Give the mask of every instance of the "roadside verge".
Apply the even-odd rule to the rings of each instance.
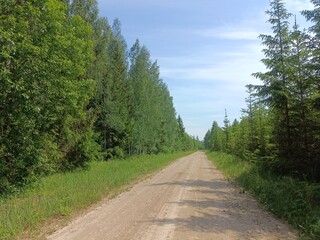
[[[207,153],[208,158],[214,163],[216,167],[224,173],[225,177],[236,181],[241,188],[240,191],[249,191],[256,199],[277,216],[290,224],[299,230],[302,239],[320,239],[320,184],[312,183],[283,176],[278,176],[258,167],[257,165],[241,160],[234,156],[227,154],[215,152]]]
[[[71,220],[70,219],[86,209],[93,204],[105,198],[110,198],[129,188],[133,184],[145,178],[150,174],[168,165],[177,159],[192,153],[193,152],[184,152],[180,153],[153,155],[147,155],[138,157],[134,157],[124,160],[116,160],[104,162],[91,162],[89,170],[60,174],[55,174],[41,180],[38,184],[18,195],[5,199],[0,199],[0,239],[36,238],[43,229],[43,225],[49,226],[46,231],[53,231],[58,227]]]

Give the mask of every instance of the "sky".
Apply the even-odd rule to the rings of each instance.
[[[229,121],[241,118],[241,109],[246,107],[245,99],[247,95],[245,85],[250,84],[260,84],[260,81],[250,75],[255,72],[266,71],[260,60],[264,57],[261,51],[263,47],[259,38],[259,34],[267,34],[271,32],[265,12],[269,7],[269,0],[98,0],[99,12],[101,17],[106,17],[111,25],[115,18],[119,18],[122,26],[122,33],[127,43],[129,50],[137,39],[149,49],[153,61],[157,61],[160,68],[160,76],[167,85],[173,100],[177,115],[181,116],[187,133],[193,136],[197,136],[202,139],[215,120],[222,127],[226,108]],[[299,12],[305,9],[312,9],[312,5],[309,0],[286,0],[286,9],[297,16],[298,23],[303,27],[308,27],[304,19]]]

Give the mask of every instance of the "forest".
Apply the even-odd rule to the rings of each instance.
[[[271,35],[260,34],[260,38],[264,47],[263,52],[265,57],[261,60],[268,71],[251,74],[261,81],[261,85],[246,85],[248,96],[246,100],[246,108],[242,110],[242,116],[239,122],[236,118],[231,124],[226,111],[223,127],[214,121],[211,129],[206,133],[204,141],[206,149],[230,153],[242,159],[259,164],[264,169],[268,169],[277,174],[291,176],[296,178],[313,182],[320,182],[320,81],[319,76],[320,50],[320,4],[318,0],[313,0],[314,9],[302,11],[302,15],[313,25],[308,29],[300,29],[295,17],[287,11],[284,1],[280,0],[272,0],[270,4],[270,8],[266,13],[269,17],[268,22],[272,31]]]
[[[111,25],[106,18],[100,17],[96,0],[30,0],[26,1],[8,0],[0,0],[0,160],[0,195],[13,192],[18,188],[25,186],[44,176],[57,172],[70,171],[87,166],[89,161],[100,160],[119,159],[134,155],[166,153],[191,149],[200,143],[186,133],[180,116],[176,116],[176,112],[167,86],[160,77],[160,71],[157,62],[151,60],[150,51],[137,40],[129,50],[121,31],[121,22],[116,18]]]
[[[218,121],[213,121],[212,127],[207,132],[204,138],[204,147],[210,152],[208,156],[224,173],[226,177],[235,180],[240,188],[249,192],[270,211],[278,217],[294,226],[298,230],[302,239],[319,239],[320,235],[320,77],[319,73],[320,67],[320,2],[316,0],[311,1],[315,7],[311,10],[305,10],[301,12],[310,25],[310,29],[301,29],[294,15],[289,13],[283,0],[270,0],[270,8],[266,12],[271,30],[271,34],[263,34],[259,36],[262,42],[264,57],[261,61],[265,66],[265,72],[256,72],[251,75],[258,79],[261,84],[250,84],[246,86],[247,91],[246,106],[242,111],[241,119],[230,122],[226,109],[223,126],[219,126]]]

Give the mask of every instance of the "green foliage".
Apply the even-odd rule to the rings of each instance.
[[[262,203],[277,216],[285,220],[297,228],[305,238],[315,239],[319,239],[320,235],[319,229],[320,213],[320,185],[318,184],[301,181],[288,177],[277,176],[270,172],[265,170],[262,165],[249,163],[234,156],[222,153],[213,152],[208,154],[209,159],[212,160],[219,169],[224,172],[225,176],[233,180],[236,180],[239,185],[250,192]]]
[[[219,127],[217,122],[215,121],[214,121],[211,129],[207,132],[205,137],[204,140],[204,144],[206,147],[208,149],[212,151],[222,151],[226,150],[226,138],[227,134],[226,133],[223,129]]]
[[[319,4],[315,2],[315,9],[303,12],[307,19],[315,24],[310,30],[314,33],[310,34],[300,30],[296,20],[290,30],[290,15],[287,11],[283,0],[274,0],[269,3],[271,8],[267,12],[272,31],[272,35],[259,35],[265,48],[263,52],[265,57],[262,61],[268,70],[264,73],[259,72],[252,75],[262,81],[262,85],[247,85],[248,98],[246,99],[247,107],[242,110],[243,114],[240,121],[235,121],[230,125],[226,115],[223,128],[220,128],[215,121],[210,131],[206,134],[205,141],[206,148],[215,151],[221,151],[234,154],[248,161],[262,161],[265,167],[280,175],[294,176],[305,180],[320,181],[320,157],[319,153],[320,145],[320,114],[318,102],[319,90]]]
[[[267,73],[257,73],[253,75],[263,81],[263,85],[255,87],[259,96],[267,103],[270,108],[271,116],[271,122],[273,126],[272,133],[272,140],[276,149],[276,157],[277,161],[274,170],[282,174],[293,174],[315,180],[320,180],[319,169],[319,148],[318,142],[319,134],[318,127],[320,123],[318,118],[319,114],[319,109],[315,108],[312,99],[319,91],[317,84],[313,81],[319,80],[317,71],[314,66],[310,61],[316,51],[313,41],[318,41],[318,38],[311,40],[313,38],[300,30],[296,22],[293,27],[293,30],[289,31],[289,17],[292,15],[288,13],[282,0],[275,0],[270,2],[271,8],[268,12],[273,32],[273,35],[261,35],[261,39],[266,47],[264,51],[266,58],[262,60],[269,70]],[[304,12],[309,19],[316,22],[316,15],[311,15],[317,13],[317,8],[313,11]]]
[[[50,172],[55,169],[65,167],[62,163],[67,162],[69,166],[77,167],[82,166],[87,159],[93,157],[85,143],[93,145],[94,140],[90,140],[92,125],[90,113],[85,111],[86,106],[92,96],[94,83],[85,76],[86,69],[92,58],[91,26],[85,24],[79,16],[74,16],[66,22],[65,5],[59,1],[53,0],[45,1],[21,2],[11,1],[1,4],[1,20],[1,46],[1,119],[0,124],[1,132],[0,141],[1,157],[3,161],[0,186],[0,192],[9,191],[8,186],[13,185],[21,186],[32,181],[44,172]],[[52,157],[51,161],[47,160]]]
[[[129,59],[130,67],[128,75],[128,107],[129,119],[127,131],[128,135],[127,142],[127,150],[129,155],[135,154],[158,153],[163,151],[168,152],[178,150],[186,150],[192,148],[191,144],[192,140],[184,131],[183,123],[180,117],[176,118],[175,110],[173,106],[172,99],[166,86],[159,77],[159,67],[156,62],[151,63],[149,51],[145,47],[141,47],[138,39],[129,52]]]
[[[186,134],[179,134],[178,122],[172,100],[167,87],[160,78],[159,67],[156,62],[152,63],[147,48],[136,43],[130,54],[130,69],[126,43],[121,33],[121,23],[117,18],[111,28],[106,18],[98,18],[97,0],[84,0],[62,1],[57,0],[31,1],[0,0],[0,167],[0,194],[14,192],[17,187],[27,185],[43,176],[59,171],[66,171],[87,167],[89,161],[116,158],[124,158],[129,155],[151,153],[169,152],[194,148],[196,141]]]
[[[94,105],[98,112],[98,118],[95,124],[95,128],[100,134],[99,142],[103,150],[107,152],[115,152],[111,155],[109,154],[105,154],[106,157],[121,157],[113,154],[119,151],[113,151],[114,148],[118,148],[120,146],[123,150],[125,146],[125,138],[127,134],[128,110],[127,82],[126,84],[127,79],[126,46],[125,42],[121,34],[120,25],[119,21],[116,19],[111,30],[108,24],[104,19],[103,28],[99,30],[99,44],[101,44],[97,50],[97,53],[99,58],[93,70],[97,80],[97,87],[94,101]]]

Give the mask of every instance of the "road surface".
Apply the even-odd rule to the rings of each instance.
[[[117,197],[100,205],[86,214],[77,218],[67,226],[59,230],[47,238],[54,240],[65,240],[69,239],[84,240],[94,239],[119,240],[183,240],[188,239],[193,240],[218,239],[271,239],[297,239],[297,235],[288,226],[276,219],[269,213],[263,210],[259,204],[250,196],[239,192],[233,184],[224,179],[223,175],[212,165],[203,152],[198,152],[178,160],[149,179],[139,183],[130,190],[121,194]]]

